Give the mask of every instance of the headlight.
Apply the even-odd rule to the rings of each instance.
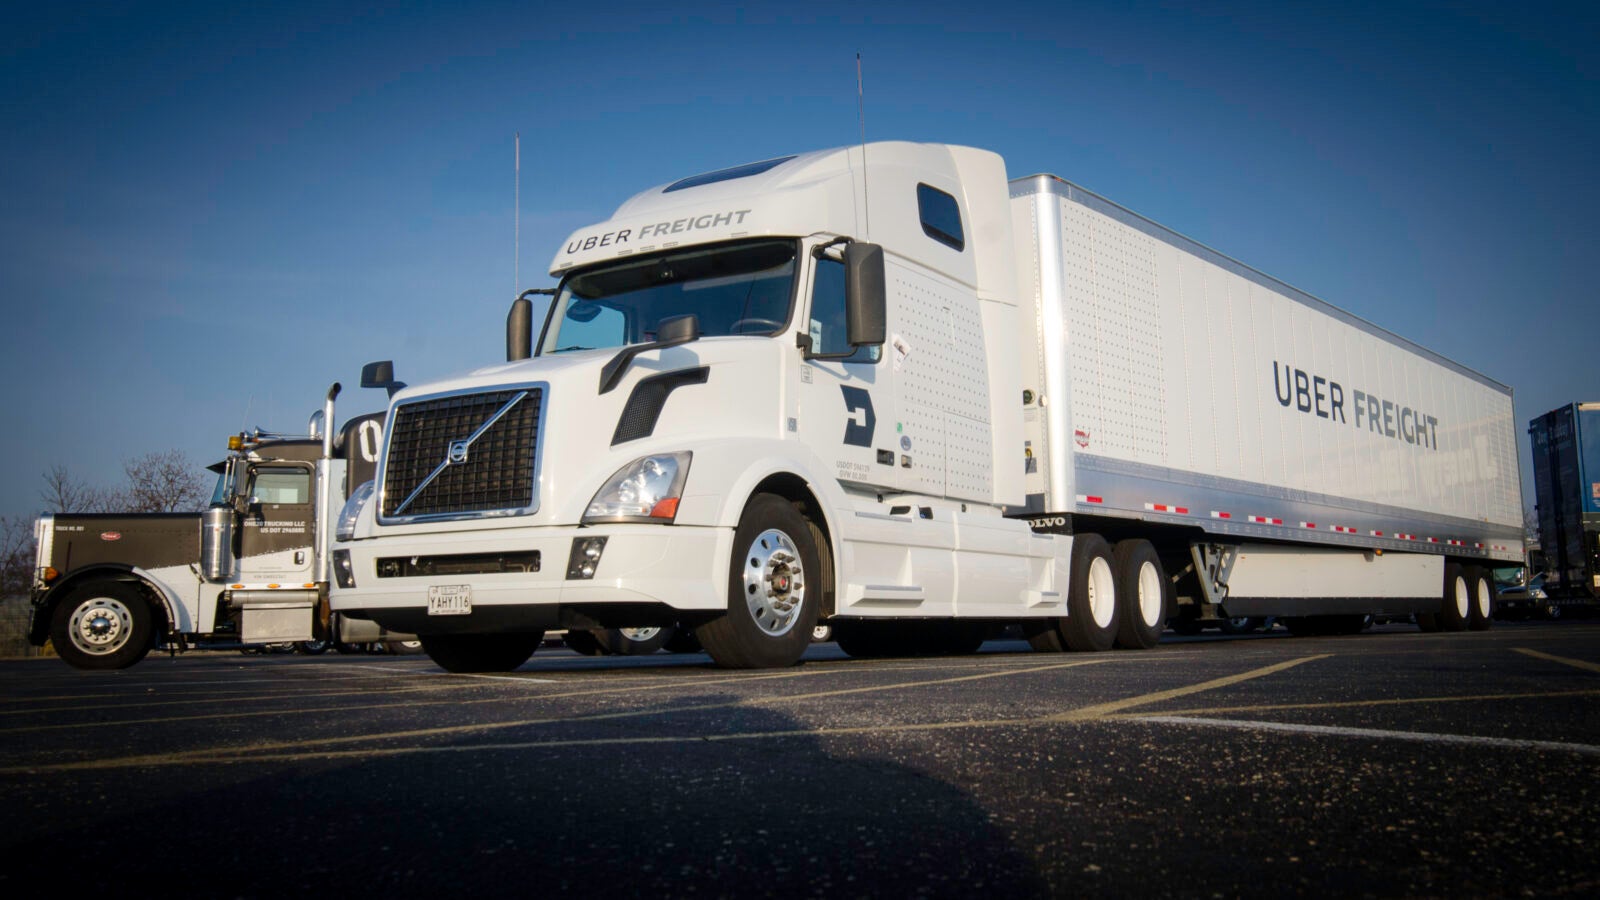
[[[630,521],[671,522],[676,514],[692,454],[680,453],[653,455],[634,460],[614,473],[593,497],[583,518],[583,523]]]
[[[353,540],[356,523],[365,505],[373,495],[375,488],[374,481],[369,480],[356,488],[342,508],[337,520],[335,536],[339,542]]]

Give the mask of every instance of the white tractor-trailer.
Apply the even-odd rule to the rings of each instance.
[[[392,397],[375,483],[352,495],[334,551],[334,610],[419,636],[433,659],[450,671],[510,670],[528,659],[546,629],[680,624],[723,666],[786,666],[802,656],[816,621],[829,621],[842,648],[855,655],[972,650],[996,624],[1020,624],[1037,648],[1085,650],[1154,645],[1166,625],[1241,616],[1282,616],[1299,632],[1357,630],[1365,614],[1414,615],[1423,628],[1488,627],[1493,593],[1486,567],[1520,556],[1521,504],[1510,389],[1051,175],[1008,179],[1000,156],[969,147],[891,142],[801,154],[693,176],[634,195],[607,221],[572,234],[550,266],[560,283],[536,339],[526,298],[508,316],[508,361]]]

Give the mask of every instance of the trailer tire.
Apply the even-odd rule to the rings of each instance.
[[[410,640],[394,640],[384,641],[382,645],[384,651],[391,655],[418,655],[424,652],[423,647],[419,639]]]
[[[153,645],[154,614],[140,588],[128,582],[102,580],[90,582],[74,590],[57,605],[52,616],[50,634],[51,643],[60,657],[75,668],[91,670],[120,669],[130,667],[144,658]]]
[[[1114,562],[1111,548],[1101,536],[1092,533],[1079,535],[1073,540],[1073,554],[1068,601],[1068,616],[1060,621],[1062,637],[1068,649],[1077,652],[1100,652],[1111,648],[1117,635],[1118,604]]]
[[[420,635],[423,649],[434,663],[451,673],[509,672],[518,668],[530,658],[543,639],[543,631],[519,633]]]
[[[1472,567],[1469,584],[1472,590],[1471,607],[1468,622],[1469,629],[1476,631],[1487,630],[1492,627],[1494,618],[1494,602],[1495,592],[1489,573],[1481,567]]]
[[[773,494],[756,494],[745,507],[734,536],[728,579],[728,608],[725,614],[700,626],[695,633],[716,664],[725,668],[772,668],[796,664],[810,644],[811,632],[818,618],[822,589],[822,568],[811,525],[790,501]]]
[[[1435,620],[1440,631],[1457,632],[1465,629],[1469,621],[1471,609],[1471,588],[1468,574],[1460,564],[1451,562],[1446,564],[1442,599],[1440,609]]]
[[[593,633],[599,644],[607,654],[628,656],[653,654],[662,648],[673,633],[673,628],[669,626],[661,627],[650,626],[635,628],[600,629]]]
[[[1170,604],[1170,589],[1158,555],[1151,543],[1141,538],[1120,541],[1115,547],[1113,555],[1117,602],[1119,607],[1115,645],[1124,649],[1147,649],[1157,645],[1166,626]]]

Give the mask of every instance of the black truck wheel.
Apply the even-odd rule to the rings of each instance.
[[[607,653],[615,655],[646,655],[655,653],[663,647],[672,635],[674,629],[670,626],[663,627],[649,626],[633,628],[602,629],[594,632],[594,636]]]
[[[774,494],[758,494],[747,504],[735,533],[729,576],[727,613],[697,628],[696,636],[717,665],[728,668],[765,668],[796,664],[810,644],[811,631],[818,618],[821,566],[809,523],[790,502]]]
[[[449,673],[465,673],[509,672],[519,667],[530,658],[543,639],[543,631],[529,633],[448,635],[420,636],[423,649],[434,662]]]
[[[1468,627],[1472,630],[1486,630],[1492,627],[1494,616],[1494,601],[1495,593],[1492,580],[1488,571],[1480,567],[1474,567],[1470,572],[1469,585],[1471,589],[1471,605],[1468,622]]]
[[[1068,616],[1060,621],[1062,637],[1068,649],[1077,652],[1096,652],[1110,649],[1117,634],[1118,605],[1115,572],[1111,549],[1103,538],[1095,534],[1079,534],[1073,540],[1071,576],[1068,599]]]
[[[1467,626],[1471,612],[1471,587],[1467,572],[1460,564],[1452,562],[1446,564],[1441,606],[1435,620],[1439,630],[1451,632],[1464,630]]]
[[[50,633],[52,645],[63,660],[76,668],[95,670],[127,668],[141,661],[152,646],[154,615],[142,592],[132,584],[115,581],[94,581],[75,589],[57,605],[53,615]]]
[[[1168,582],[1154,547],[1147,540],[1131,539],[1119,542],[1114,549],[1112,564],[1114,573],[1118,623],[1115,641],[1117,646],[1126,649],[1147,649],[1157,645],[1165,628],[1170,604]]]

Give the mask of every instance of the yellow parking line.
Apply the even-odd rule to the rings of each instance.
[[[1532,657],[1555,662],[1592,672],[1600,673],[1600,664],[1555,655],[1534,650],[1529,648],[1518,647],[1512,649],[1516,652]]]
[[[1126,699],[1099,704],[1068,711],[1047,717],[1047,721],[1080,721],[1106,717],[1122,710],[1215,689],[1274,674],[1302,664],[1327,658],[1332,654],[1321,654],[1287,661],[1248,671],[1184,687],[1154,692]]]
[[[401,698],[396,702],[320,707],[225,712],[188,716],[176,716],[42,725],[0,729],[0,735],[81,728],[120,727],[134,725],[169,724],[187,721],[309,715],[442,705],[461,706],[495,703],[509,703],[521,700],[546,700],[623,693],[645,693],[659,688],[704,686],[738,682],[828,674],[844,670],[819,669],[766,675],[748,675],[724,678],[673,681],[554,693],[529,694],[523,697],[492,696],[467,699],[457,697],[435,700],[419,700]],[[369,690],[308,695],[317,698],[344,696],[351,694],[371,695]],[[385,697],[429,690],[428,686],[388,691]],[[283,697],[257,697],[261,700],[278,699],[306,700],[307,695],[291,695]],[[107,708],[126,708],[122,706],[102,707],[76,707],[67,711]],[[457,684],[444,687],[466,687],[482,685]],[[174,704],[191,704],[199,701],[174,701]],[[160,702],[132,705],[161,706]]]
[[[1165,710],[1154,713],[1130,713],[1116,717],[1130,719],[1157,715],[1166,716],[1194,716],[1299,710],[1325,710],[1454,702],[1563,698],[1600,695],[1600,689],[1550,692],[1524,692],[1403,698],[1390,698],[1369,700],[1304,703],[1269,704]]]
[[[955,677],[786,696],[775,696],[678,707],[665,710],[655,708],[566,717],[548,717],[316,739],[287,742],[271,742],[184,752],[44,765],[0,768],[0,774],[67,771],[212,762],[330,758],[343,755],[391,755],[391,751],[308,751],[303,748],[375,741],[436,737],[550,724],[569,724],[774,704],[871,691],[877,692],[954,683],[1003,676],[1085,666],[1111,661],[1117,657],[1105,656],[1100,658]],[[829,733],[852,733],[859,731],[920,730],[931,726],[870,726],[859,729],[832,729]],[[717,680],[762,680],[781,677],[801,677],[805,672]],[[652,743],[663,739],[640,738],[618,738],[619,742]],[[973,723],[949,723],[931,727],[972,727]],[[1027,720],[995,720],[993,724],[1016,724]],[[430,748],[392,748],[401,752]],[[700,736],[694,740],[710,740],[714,736]]]

